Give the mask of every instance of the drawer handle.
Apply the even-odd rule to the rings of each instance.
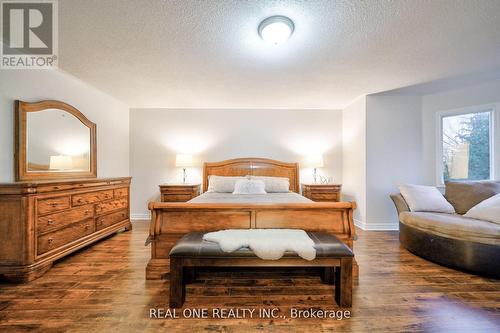
[[[48,238],[48,244],[51,245],[53,244],[53,238]]]
[[[51,219],[49,219],[47,222],[48,225],[51,225],[55,222]]]
[[[53,207],[57,207],[58,205],[58,203],[56,202],[54,202],[49,204]]]
[[[91,225],[86,224],[85,226],[85,230],[89,230],[90,226]]]
[[[90,211],[88,209],[84,211],[85,216],[86,215],[90,213]]]
[[[81,198],[77,199],[78,204],[79,203],[82,203],[84,201],[82,200],[84,199]]]

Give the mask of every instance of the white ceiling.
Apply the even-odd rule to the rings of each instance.
[[[59,0],[59,38],[60,68],[97,87],[133,107],[192,108],[342,108],[359,95],[384,91],[445,78],[492,71],[500,69],[500,1],[495,0],[319,1],[288,1],[102,0]],[[257,27],[262,19],[276,14],[289,16],[295,23],[295,32],[287,44],[277,47],[268,45],[258,38]]]

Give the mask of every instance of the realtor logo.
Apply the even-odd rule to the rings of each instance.
[[[1,1],[2,34],[2,47],[0,67],[3,69],[33,69],[40,68],[44,69],[57,67],[57,0],[49,0],[47,1]]]

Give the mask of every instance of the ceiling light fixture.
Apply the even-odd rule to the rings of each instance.
[[[260,36],[264,41],[272,43],[276,45],[280,44],[284,42],[289,39],[292,34],[294,30],[294,23],[290,18],[283,16],[272,16],[265,19],[259,24],[258,28],[258,32]]]

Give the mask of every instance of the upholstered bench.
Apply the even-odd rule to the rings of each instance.
[[[322,278],[323,282],[335,285],[335,300],[339,306],[348,307],[352,306],[352,263],[354,255],[351,249],[331,234],[320,232],[308,232],[309,237],[315,242],[316,258],[310,261],[301,258],[293,252],[287,252],[280,260],[265,260],[258,258],[249,248],[243,248],[230,253],[222,251],[217,243],[210,242],[203,240],[204,232],[192,232],[187,234],[177,242],[170,252],[170,307],[175,308],[182,307],[185,299],[185,285],[192,281],[196,267],[322,267]]]

